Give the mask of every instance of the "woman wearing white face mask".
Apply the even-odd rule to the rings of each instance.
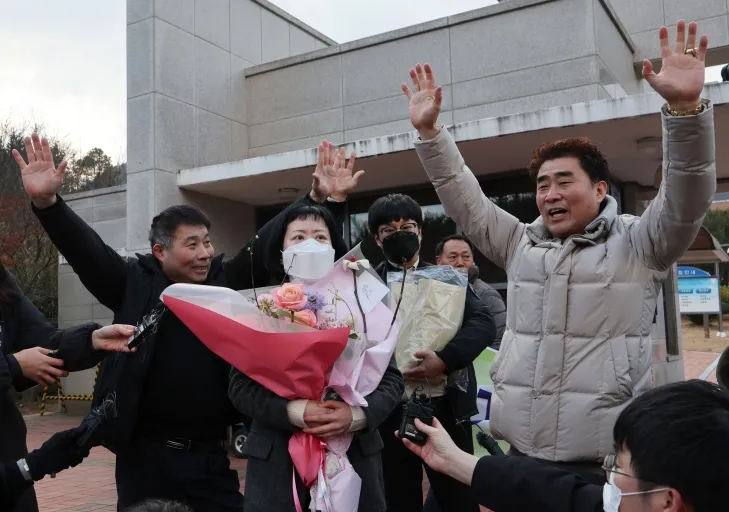
[[[309,511],[309,492],[295,473],[288,449],[289,440],[294,432],[304,430],[325,439],[349,432],[354,432],[354,439],[347,453],[350,462],[362,481],[358,511],[363,512],[382,512],[386,510],[380,452],[384,446],[377,428],[398,405],[404,389],[403,378],[392,360],[376,391],[366,397],[367,408],[351,407],[342,401],[337,401],[285,400],[236,370],[232,371],[229,392],[230,400],[240,412],[253,419],[249,439],[244,512],[277,511],[286,512],[295,510],[293,491],[294,485],[302,510]],[[348,250],[341,229],[327,209],[321,206],[299,204],[289,208],[275,219],[266,244],[257,250],[265,253],[265,268],[270,280],[256,284],[260,286],[292,282],[310,283],[322,278]]]
[[[272,284],[281,283],[284,279],[294,282],[314,282],[323,277],[332,267],[335,261],[346,254],[348,249],[341,233],[343,227],[337,226],[331,213],[321,206],[300,205],[289,208],[279,217],[278,222],[271,233],[269,245],[265,250],[267,255],[265,265],[273,280]]]
[[[437,421],[430,427],[416,420],[417,427],[429,436],[427,443],[423,448],[404,441],[408,448],[419,456],[432,468],[469,485],[481,505],[497,512],[714,512],[729,509],[726,490],[729,471],[729,392],[719,386],[700,380],[692,380],[668,385],[648,391],[629,404],[617,419],[613,435],[618,454],[606,457],[604,468],[608,482],[603,486],[590,484],[578,475],[527,457],[487,456],[480,459],[458,449]]]

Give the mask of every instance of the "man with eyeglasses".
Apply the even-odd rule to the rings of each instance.
[[[405,380],[425,382],[463,370],[468,376],[468,388],[465,393],[454,386],[446,386],[445,394],[439,397],[435,392],[431,398],[437,416],[458,448],[472,454],[474,450],[470,418],[477,413],[476,401],[477,387],[472,361],[494,341],[496,332],[493,317],[469,285],[461,329],[442,351],[423,350],[414,354],[423,361],[416,367],[404,372]],[[421,206],[409,196],[401,194],[390,194],[375,201],[368,211],[368,227],[386,259],[376,270],[386,282],[388,272],[427,267],[432,265],[420,259],[422,236],[423,212]],[[423,510],[422,461],[408,451],[394,434],[399,427],[402,415],[402,407],[398,407],[379,429],[384,443],[382,457],[387,510],[402,512],[419,512]],[[426,469],[429,481],[441,512],[478,512],[478,506],[465,485],[445,475]],[[409,398],[403,395],[403,403]]]
[[[416,420],[416,427],[429,436],[426,445],[422,447],[403,441],[411,451],[422,458],[433,470],[444,473],[471,487],[471,493],[481,505],[499,512],[535,511],[547,512],[715,512],[728,509],[727,480],[729,473],[729,392],[718,385],[699,380],[669,384],[649,391],[632,401],[619,416],[613,430],[615,454],[606,456],[603,466],[607,482],[604,486],[589,483],[579,475],[529,457],[507,456],[487,456],[479,459],[460,450],[436,420],[432,428]]]

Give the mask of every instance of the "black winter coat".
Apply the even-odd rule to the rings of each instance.
[[[254,419],[248,440],[248,468],[245,491],[245,512],[294,511],[292,478],[294,474],[294,467],[288,449],[290,437],[300,429],[289,422],[287,411],[287,400],[270,391],[240,372],[234,369],[230,386],[230,396],[236,408]],[[353,468],[362,480],[359,507],[360,512],[386,512],[381,454],[384,445],[378,428],[399,404],[404,388],[404,382],[393,358],[377,389],[366,397],[368,404],[363,410],[367,418],[367,428],[356,433],[347,454]],[[297,473],[296,478],[298,495],[303,507],[309,500],[309,491],[304,486]]]
[[[21,292],[11,274],[7,271],[0,286],[8,297],[7,301],[0,300],[0,329],[0,461],[15,461],[22,458],[27,454],[26,436],[26,426],[22,416],[16,405],[14,391],[23,391],[37,385],[23,376],[20,365],[13,354],[29,348],[42,347],[58,351],[57,357],[64,360],[64,369],[68,371],[76,371],[92,368],[101,360],[102,353],[94,353],[91,344],[91,333],[102,326],[92,323],[68,329],[55,329],[40,312]]]
[[[82,283],[96,299],[114,313],[114,323],[135,325],[160,303],[159,297],[169,283],[152,254],[137,254],[136,258],[120,256],[115,250],[105,244],[99,235],[80,218],[61,198],[57,196],[57,203],[45,209],[32,208],[51,240],[79,277]],[[109,393],[122,388],[116,399],[118,415],[103,426],[103,445],[113,452],[118,454],[129,446],[137,419],[139,404],[145,378],[155,347],[155,340],[153,334],[143,342],[133,354],[110,354],[102,364],[95,392],[94,406],[99,405]],[[223,253],[212,259],[207,285],[227,287],[237,290],[251,288],[254,278],[256,284],[268,282],[268,272],[265,268],[263,250],[248,251],[253,238],[232,259],[225,261]],[[265,247],[275,222],[275,218],[259,230],[255,247]],[[327,202],[326,207],[330,209],[335,217],[341,219],[346,208],[344,203]],[[295,202],[299,204],[316,204],[307,196]],[[242,416],[231,421],[231,423],[242,421]]]
[[[477,394],[478,390],[473,362],[481,353],[484,349],[493,343],[496,335],[494,320],[487,306],[478,296],[470,284],[467,290],[464,314],[461,328],[451,341],[440,351],[436,353],[445,364],[449,374],[466,368],[468,373],[468,386],[465,393],[454,387],[447,387],[446,396],[453,408],[454,417],[462,421],[468,420],[478,412],[477,405]],[[387,283],[387,273],[400,271],[383,261],[376,270],[383,280]],[[433,265],[421,260],[418,266],[421,268]]]
[[[478,460],[471,482],[471,490],[480,505],[499,512],[521,512],[528,511],[551,512],[603,512],[602,486],[591,484],[575,473],[551,466],[531,457],[485,456]]]

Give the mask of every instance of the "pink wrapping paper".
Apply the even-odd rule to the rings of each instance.
[[[173,284],[161,294],[164,304],[211,350],[250,378],[287,400],[299,398],[319,400],[326,384],[326,373],[345,348],[350,330],[346,328],[319,330],[265,316],[238,293],[226,288],[184,284]]]
[[[349,339],[349,328],[319,330],[269,317],[262,313],[241,294],[226,288],[180,284],[171,285],[162,293],[162,300],[170,309],[208,348],[255,381],[287,400],[300,399],[320,400],[325,387],[331,387],[351,406],[367,407],[366,396],[377,389],[394,352],[399,332],[394,326],[387,337],[393,315],[388,307],[380,301],[366,315],[367,333],[363,333],[364,321],[352,293],[354,285],[352,271],[344,269],[341,261],[353,255],[362,259],[358,246],[335,265],[325,277],[315,284],[306,286],[306,291],[317,292],[331,300],[333,288],[346,297],[348,308],[339,304],[336,316],[344,312],[354,317],[355,329],[364,339],[356,341]],[[354,436],[347,434],[324,442],[312,435],[299,432],[290,437],[289,450],[295,469],[307,487],[327,485],[328,512],[348,512],[356,510],[361,482],[345,455]],[[330,481],[324,480],[326,449],[344,460],[345,469]]]

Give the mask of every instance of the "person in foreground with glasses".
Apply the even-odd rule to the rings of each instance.
[[[579,475],[529,457],[507,456],[489,456],[478,458],[459,450],[436,419],[431,428],[416,419],[416,426],[429,437],[426,445],[421,447],[404,440],[405,445],[433,469],[470,486],[473,494],[481,505],[499,512],[533,511],[548,512],[714,512],[727,509],[728,498],[726,493],[729,471],[729,392],[718,385],[699,380],[692,380],[667,385],[644,393],[628,405],[619,416],[613,430],[615,453],[606,457],[603,466],[607,482],[604,486],[589,483]]]

